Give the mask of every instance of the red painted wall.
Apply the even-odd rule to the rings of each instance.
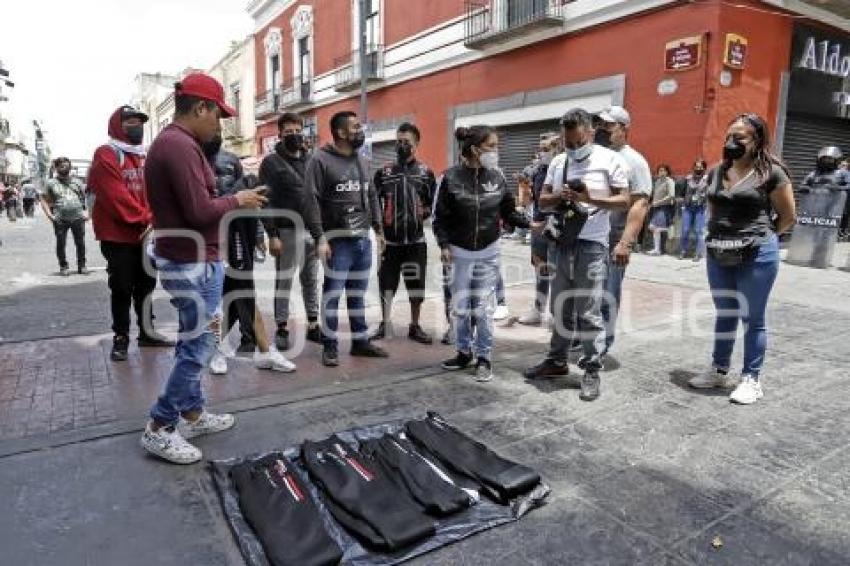
[[[410,0],[384,0],[384,45],[391,45],[425,30],[456,18],[464,14],[464,0],[444,0],[434,1]]]

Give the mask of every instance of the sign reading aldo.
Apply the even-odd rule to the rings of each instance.
[[[813,36],[809,36],[805,41],[802,55],[797,67],[835,76],[846,78],[850,76],[850,50],[840,42],[827,39],[819,41]]]

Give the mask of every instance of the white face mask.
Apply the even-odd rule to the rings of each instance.
[[[482,167],[486,169],[497,169],[499,164],[499,157],[498,152],[494,151],[489,151],[480,154],[479,161]]]
[[[593,144],[588,143],[574,150],[569,149],[565,149],[565,152],[568,158],[572,160],[583,160],[589,156],[593,149]]]

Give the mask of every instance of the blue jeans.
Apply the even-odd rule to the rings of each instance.
[[[609,260],[607,277],[605,285],[606,295],[602,302],[601,309],[600,308],[604,324],[606,337],[603,355],[606,355],[613,345],[615,340],[616,325],[621,301],[622,291],[622,286],[627,266],[618,265]]]
[[[322,298],[323,343],[327,346],[336,346],[337,342],[339,300],[344,290],[346,297],[346,302],[353,342],[368,341],[368,329],[365,318],[365,295],[368,285],[372,259],[372,246],[369,237],[347,237],[330,240],[332,255],[325,273]]]
[[[453,254],[451,270],[451,288],[452,310],[455,322],[456,340],[456,347],[459,352],[472,353],[479,358],[490,360],[492,351],[493,317],[495,306],[496,287],[499,277],[500,256],[497,254],[491,258],[477,259],[460,258]],[[471,317],[475,316],[474,337]]]
[[[734,267],[722,267],[709,255],[707,261],[708,278],[716,310],[715,335],[713,363],[716,368],[729,370],[739,319],[745,327],[743,373],[758,377],[764,361],[767,341],[765,317],[767,302],[779,268],[779,251],[778,240],[774,235],[771,240],[762,245],[755,259]]]
[[[681,254],[686,254],[689,248],[690,238],[690,232],[694,230],[696,241],[696,246],[695,255],[701,256],[705,254],[704,239],[704,235],[706,207],[682,207],[682,223],[680,249]]]
[[[204,402],[201,387],[201,371],[207,366],[215,348],[216,337],[209,325],[220,313],[224,273],[222,262],[198,263],[174,263],[157,257],[156,262],[163,288],[172,295],[171,303],[178,310],[179,326],[179,335],[175,350],[175,361],[164,390],[150,411],[150,417],[158,423],[167,426],[177,424],[180,415],[202,409]]]

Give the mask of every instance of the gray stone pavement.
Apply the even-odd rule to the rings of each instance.
[[[705,365],[710,347],[711,310],[700,266],[672,259],[637,256],[630,271],[623,332],[603,377],[603,395],[596,403],[582,403],[563,383],[529,384],[518,373],[545,351],[545,329],[500,328],[497,335],[496,382],[478,385],[468,375],[439,372],[435,362],[449,350],[434,348],[425,354],[397,339],[388,344],[398,354],[385,365],[367,364],[336,379],[316,372],[314,351],[303,352],[299,376],[273,380],[244,369],[210,386],[212,403],[237,412],[238,424],[232,431],[197,441],[208,459],[242,455],[318,438],[344,428],[437,411],[502,454],[537,468],[554,489],[550,503],[517,523],[495,529],[423,557],[415,564],[665,564],[806,565],[847,564],[850,553],[850,397],[847,298],[848,273],[783,266],[770,311],[770,345],[764,374],[765,398],[754,407],[731,406],[722,394],[689,391],[685,380]],[[141,405],[123,413],[121,400],[146,398],[162,378],[168,354],[140,355],[124,374],[103,360],[102,328],[88,336],[0,346],[0,376],[17,368],[16,390],[38,398],[51,387],[60,407],[74,400],[74,412],[60,411],[62,426],[0,439],[0,563],[20,565],[242,564],[204,466],[174,467],[145,456],[138,446]],[[530,299],[528,286],[508,277],[513,310],[520,311]],[[81,393],[87,380],[116,398],[103,404]],[[528,248],[506,243],[506,263],[523,261]],[[0,377],[0,400],[10,398],[5,378]],[[55,359],[74,359],[70,373]],[[87,352],[88,372],[79,352]],[[11,394],[12,404],[27,395]]]

